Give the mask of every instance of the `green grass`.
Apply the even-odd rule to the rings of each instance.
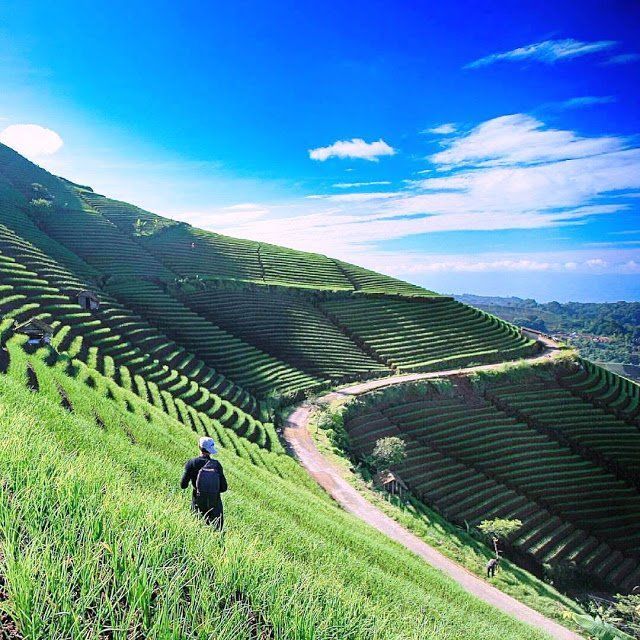
[[[176,485],[184,460],[194,453],[195,436],[176,421],[90,370],[93,387],[84,383],[88,370],[64,360],[49,367],[51,353],[44,349],[29,357],[21,351],[20,340],[9,340],[10,372],[0,377],[0,551],[0,570],[7,584],[8,600],[2,604],[27,638],[97,638],[111,630],[114,638],[250,638],[264,631],[277,638],[466,638],[471,631],[474,638],[538,638],[538,634],[479,602],[416,557],[336,508],[288,456],[265,453],[283,472],[281,477],[224,448],[220,456],[232,487],[226,498],[227,532],[223,539],[194,519]],[[28,391],[25,385],[27,363],[34,369],[40,391]],[[61,389],[74,409],[70,412],[60,405]]]

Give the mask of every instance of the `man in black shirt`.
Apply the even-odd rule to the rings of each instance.
[[[227,490],[227,482],[220,462],[209,457],[217,452],[214,440],[209,437],[203,437],[198,441],[201,455],[187,461],[180,484],[182,489],[186,489],[191,483],[193,487],[192,500],[192,509],[202,515],[207,523],[214,526],[217,530],[221,531],[223,527],[223,507],[220,494]],[[217,486],[217,490],[211,493],[202,491],[204,485],[211,486]],[[206,467],[205,473],[209,476],[205,481],[199,479],[201,470]],[[215,477],[215,482],[211,482],[211,474]]]

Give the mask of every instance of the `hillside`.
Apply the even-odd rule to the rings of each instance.
[[[517,360],[536,354],[541,347],[511,323],[437,293],[324,256],[223,236],[164,218],[53,176],[0,144],[0,409],[3,413],[0,464],[0,614],[26,638],[469,638],[535,638],[543,636],[480,602],[415,556],[336,507],[285,451],[274,423],[279,408],[343,382]],[[377,415],[352,416],[347,423],[356,453],[365,453],[380,431],[397,430],[411,441],[411,456],[401,471],[414,493],[454,522],[477,522],[494,514],[519,513],[527,530],[513,545],[526,559],[549,563],[568,557],[610,586],[626,590],[638,576],[638,453],[638,387],[585,361],[575,360],[561,370],[539,371],[526,366],[520,378],[463,384],[441,398],[431,387],[422,398],[400,391],[380,426]],[[232,489],[227,500],[229,528],[223,540],[210,534],[189,514],[186,496],[176,495],[180,468],[203,433],[216,438]],[[51,345],[28,346],[20,325],[37,319],[51,328]],[[78,293],[92,291],[99,308],[81,306]],[[485,456],[498,449],[503,459],[499,471]],[[366,409],[378,412],[378,395]]]
[[[329,258],[204,232],[107,198],[53,177],[4,147],[0,159],[3,175],[0,221],[1,248],[5,261],[5,284],[13,288],[3,312],[19,321],[37,314],[56,325],[56,348],[83,357],[91,348],[138,373],[161,357],[168,370],[156,373],[159,381],[179,379],[199,385],[229,401],[242,396],[241,407],[258,418],[258,402],[272,392],[292,393],[342,379],[354,379],[396,370],[436,369],[446,359],[460,364],[516,358],[531,352],[534,346],[511,325],[426,290]],[[87,314],[74,305],[74,294],[83,289],[94,290],[101,302],[99,313]],[[286,303],[287,323],[273,315],[279,296]],[[417,327],[416,320],[426,313],[434,318],[429,326]],[[311,343],[317,352],[311,362],[307,354]],[[445,334],[449,344],[444,352],[440,343]],[[393,331],[387,322],[386,315],[393,316]]]
[[[570,360],[459,376],[450,379],[415,383],[366,394],[347,406],[344,419],[350,450],[364,460],[380,437],[399,436],[407,443],[407,457],[395,468],[412,492],[453,522],[472,524],[488,518],[520,519],[522,526],[510,542],[509,555],[540,574],[550,571],[557,580],[576,587],[587,584],[615,591],[631,591],[640,581],[640,432],[640,387],[585,361]]]
[[[425,638],[459,638],[470,624],[479,638],[523,638],[521,626],[474,600],[427,565],[338,509],[319,491],[291,458],[258,448],[197,412],[186,413],[180,403],[170,412],[148,386],[150,403],[81,363],[44,348],[27,357],[22,336],[6,339],[5,373],[0,376],[1,439],[0,472],[1,571],[4,625],[11,619],[26,638],[133,637],[304,638]],[[197,421],[216,435],[223,447],[221,458],[233,489],[227,511],[232,524],[223,542],[192,518],[175,488],[184,460],[194,453],[195,438],[187,423]]]

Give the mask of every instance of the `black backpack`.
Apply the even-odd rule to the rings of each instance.
[[[197,496],[219,496],[220,492],[220,476],[218,464],[215,460],[208,460],[198,473],[196,480],[196,492]]]

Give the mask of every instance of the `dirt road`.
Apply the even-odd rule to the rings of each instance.
[[[341,471],[321,454],[314,442],[308,429],[308,423],[316,405],[301,405],[291,414],[284,429],[284,437],[298,459],[320,485],[346,510],[423,558],[434,567],[442,571],[475,596],[515,618],[544,631],[551,637],[560,640],[579,640],[580,636],[511,597],[448,558],[407,530],[368,501],[342,477]],[[364,382],[336,390],[319,399],[318,403],[327,402],[341,397],[361,394],[378,388],[415,380],[449,376],[469,372],[496,369],[500,364],[422,374],[411,374]],[[554,350],[548,349],[540,355],[530,359],[534,362],[549,359]]]

